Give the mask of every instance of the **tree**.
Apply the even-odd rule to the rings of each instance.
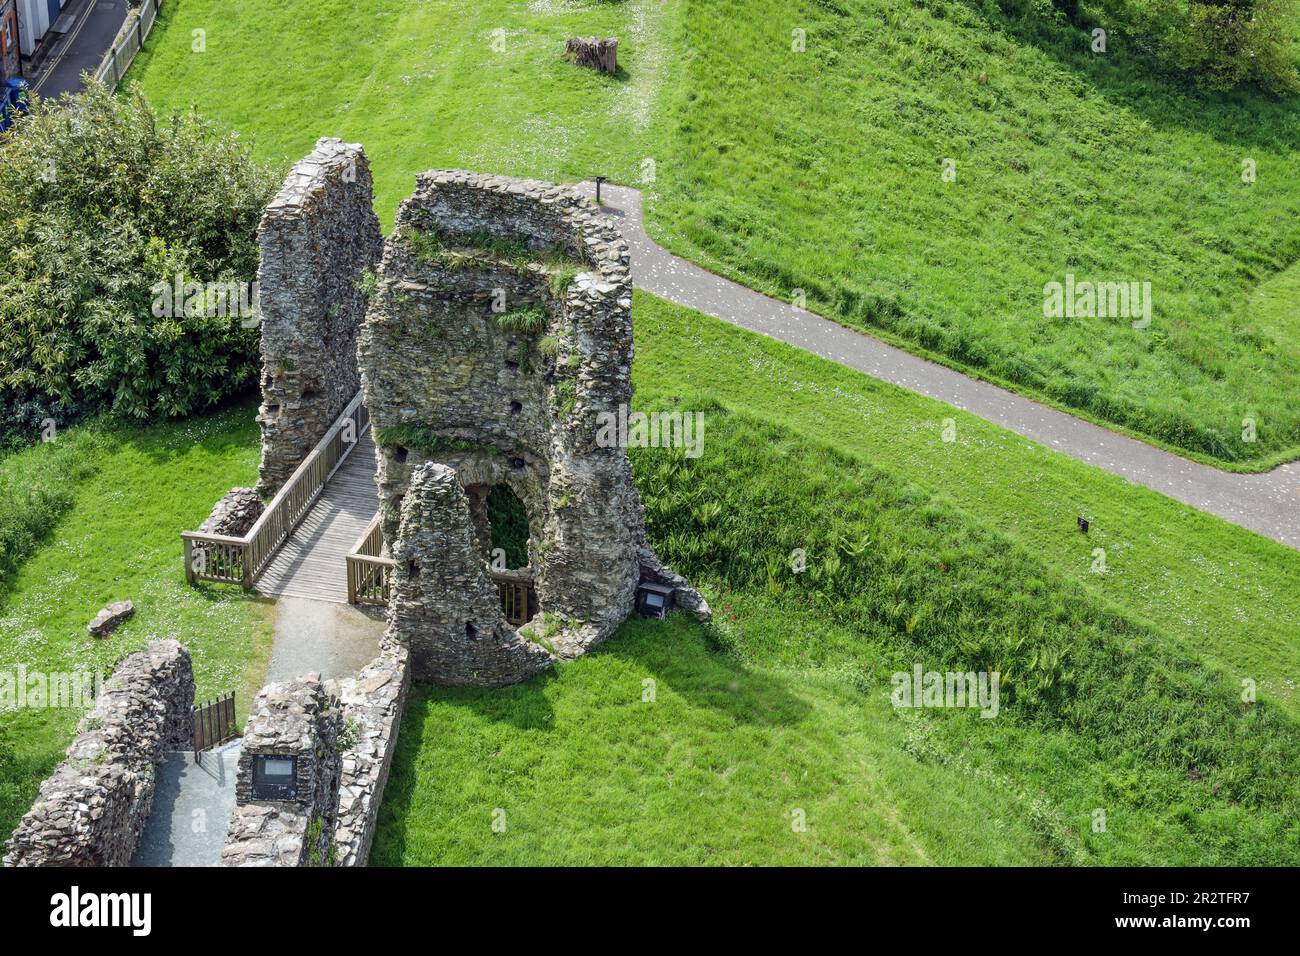
[[[98,83],[84,93],[51,101],[34,98],[31,111],[0,138],[0,365],[0,439],[20,428],[28,441],[33,418],[43,412],[54,418],[105,410],[141,419],[186,415],[210,406],[257,380],[258,332],[248,315],[189,293],[251,288],[258,262],[256,226],[275,185],[271,172],[253,162],[237,135],[222,132],[195,112],[175,114],[162,123],[136,88],[117,96]],[[186,292],[182,302],[160,302],[162,287]]]

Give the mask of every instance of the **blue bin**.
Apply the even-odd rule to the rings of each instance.
[[[0,88],[0,134],[8,129],[17,115],[27,113],[29,104],[28,95],[28,84],[26,80],[19,78],[13,78],[5,81]]]

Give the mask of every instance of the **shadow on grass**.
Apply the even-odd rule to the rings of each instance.
[[[1277,98],[1255,87],[1243,86],[1219,94],[1198,89],[1193,82],[1161,67],[1154,57],[1137,48],[1121,30],[1083,14],[1076,25],[1032,15],[1009,13],[996,3],[962,0],[963,4],[990,28],[1038,51],[1064,69],[1072,73],[1106,99],[1140,115],[1156,129],[1190,129],[1232,146],[1278,147],[1284,130],[1294,129],[1290,119],[1300,101],[1300,97]],[[1109,46],[1105,55],[1091,53],[1091,36],[1094,28],[1107,29]]]
[[[260,442],[256,418],[258,395],[250,391],[225,400],[214,407],[189,417],[164,421],[144,426],[118,420],[106,420],[106,433],[115,446],[136,451],[155,464],[166,464],[199,448],[219,458],[233,449],[246,449]]]
[[[518,732],[546,734],[543,746],[563,755],[567,739],[584,733],[601,734],[601,720],[620,721],[619,708],[639,706],[649,678],[658,702],[677,697],[692,711],[704,710],[723,715],[736,725],[776,727],[798,726],[814,709],[779,680],[754,671],[732,659],[711,640],[708,628],[679,613],[666,621],[631,619],[605,644],[580,659],[516,685],[499,689],[449,688],[417,683],[405,707],[392,769],[384,796],[377,841],[384,862],[405,858],[408,825],[413,813],[422,815],[438,810],[417,804],[417,787],[429,766],[420,767],[421,757],[431,754],[436,768],[438,748],[445,746],[447,727],[462,724],[453,714],[443,725],[435,716],[448,707],[470,711],[477,720],[506,725]],[[682,719],[679,711],[664,711],[664,718],[688,732],[692,722]],[[557,726],[555,702],[563,700],[564,717]],[[569,768],[580,775],[586,768]],[[574,719],[575,704],[581,716]]]

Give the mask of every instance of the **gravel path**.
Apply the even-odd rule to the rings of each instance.
[[[1064,454],[1117,475],[1294,548],[1300,548],[1300,463],[1291,462],[1263,475],[1234,474],[1196,463],[916,356],[862,333],[724,279],[660,248],[643,231],[640,191],[606,184],[601,187],[607,213],[620,217],[629,247],[635,286],[665,299],[796,346],[863,373],[954,406]],[[595,194],[592,182],[576,187],[588,195]]]

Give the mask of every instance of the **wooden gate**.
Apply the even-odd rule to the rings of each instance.
[[[200,754],[204,751],[220,745],[238,736],[236,729],[235,706],[235,691],[214,699],[200,706],[196,705],[192,708],[194,719],[193,749],[196,762],[200,759]]]

